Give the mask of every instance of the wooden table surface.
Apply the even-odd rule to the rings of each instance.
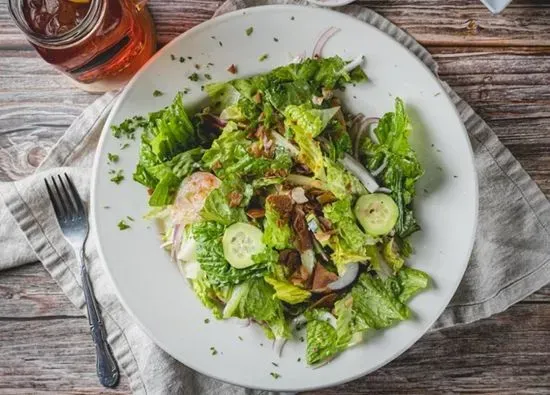
[[[493,16],[477,0],[367,0],[360,3],[375,10],[406,30],[430,50],[440,64],[440,74],[489,124],[549,197],[550,193],[550,0],[516,0],[501,16]],[[453,393],[550,394],[550,285],[503,313],[476,323],[428,334],[401,357],[369,376],[345,385],[318,392],[324,394],[361,393],[378,394]],[[107,391],[99,386],[95,375],[94,352],[85,317],[73,307],[40,264],[33,264],[0,273],[0,393],[32,393],[44,391],[59,393],[129,393],[128,381],[123,379],[115,391]],[[18,179],[31,173],[49,148],[82,110],[97,97],[71,88],[64,79],[38,57],[9,19],[6,4],[3,0],[0,4],[0,181]],[[150,7],[157,26],[159,42],[163,45],[184,31],[211,17],[221,2],[214,0],[150,0]]]

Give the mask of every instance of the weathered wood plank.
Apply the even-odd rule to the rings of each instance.
[[[122,377],[121,382],[116,390],[107,390],[99,384],[95,371],[95,354],[86,318],[70,318],[27,321],[0,320],[0,386],[0,393],[13,394],[17,388],[18,393],[34,393],[39,391],[60,393],[101,394],[127,393],[129,389],[126,377]]]
[[[546,379],[550,373],[550,348],[540,346],[550,341],[550,310],[546,304],[518,304],[508,311],[474,325],[451,328],[427,335],[400,358],[367,377],[342,386],[315,392],[319,394],[357,394],[365,392],[379,394],[441,393],[455,392],[514,394],[521,393],[544,394],[550,392],[550,382]],[[94,393],[101,390],[95,377],[93,350],[84,319],[71,318],[28,321],[10,321],[0,320],[0,352],[3,357],[0,361],[0,390],[17,388],[21,391],[49,390],[59,393],[75,392]],[[121,392],[129,390],[124,382],[117,390]]]
[[[442,3],[436,0],[428,0],[411,2],[378,0],[365,0],[357,3],[375,10],[405,29],[425,45],[481,45],[500,46],[523,45],[530,46],[550,45],[550,6],[541,2],[533,3],[528,0],[516,0],[501,16],[493,16],[485,7],[474,1],[464,0]],[[151,0],[149,4],[156,24],[160,43],[164,44],[191,27],[211,17],[215,10],[222,2],[214,0],[192,0],[182,1]],[[20,48],[28,45],[9,17],[5,1],[0,6],[0,47]]]

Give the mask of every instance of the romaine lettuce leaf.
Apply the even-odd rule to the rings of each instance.
[[[283,307],[279,299],[275,297],[274,289],[262,279],[252,279],[241,284],[233,290],[233,294],[229,300],[223,314],[224,318],[235,317],[244,319],[249,318],[253,319],[257,322],[264,325],[264,329],[268,338],[290,338],[290,333],[283,311]]]
[[[282,301],[286,302],[290,304],[296,304],[301,303],[307,300],[311,297],[311,292],[298,287],[285,281],[281,281],[271,277],[264,277],[264,280],[274,288],[275,292],[274,298],[275,297]]]
[[[195,279],[191,280],[192,286],[195,293],[201,301],[205,307],[209,308],[213,313],[216,318],[221,319],[222,317],[223,306],[217,297],[217,292],[215,288],[210,284],[203,272],[199,272],[199,275]]]
[[[328,190],[332,192],[338,199],[344,199],[352,195],[359,195],[368,193],[363,185],[354,175],[349,172],[339,163],[335,162],[327,157],[325,157],[324,160],[326,171],[326,179],[325,183]]]
[[[350,196],[332,203],[324,206],[323,211],[325,217],[331,221],[337,233],[330,238],[329,245],[333,250],[331,257],[339,272],[342,273],[344,266],[349,263],[358,262],[368,259],[366,248],[366,244],[374,244],[375,240],[371,239],[369,236],[362,232],[357,224],[351,208],[351,201]]]
[[[374,170],[386,162],[387,164],[381,176],[384,186],[392,190],[392,197],[397,203],[399,210],[399,215],[396,227],[397,233],[402,239],[420,229],[414,217],[411,204],[415,193],[415,183],[422,176],[424,172],[409,143],[408,138],[412,128],[402,100],[397,97],[394,112],[386,113],[380,120],[374,132],[379,140],[378,144],[366,138],[362,147],[364,155],[364,162],[369,170]]]
[[[410,318],[410,310],[394,293],[392,289],[381,279],[368,273],[362,273],[357,282],[353,287],[351,293],[353,300],[353,306],[356,316],[360,317],[370,328],[379,329],[393,325],[396,322]]]
[[[270,272],[271,262],[262,261],[258,258],[258,264],[242,269],[237,269],[231,266],[225,258],[223,253],[222,238],[225,230],[225,226],[219,223],[212,221],[206,221],[193,224],[192,229],[193,237],[197,243],[197,260],[200,264],[201,269],[205,274],[210,284],[219,287],[229,285],[235,285],[254,278],[262,277]]]
[[[306,312],[306,316],[308,320],[306,328],[306,338],[307,342],[306,349],[306,360],[308,364],[313,365],[317,364],[333,356],[340,351],[337,331],[331,324],[322,319],[316,314],[316,310]]]
[[[420,291],[428,287],[429,277],[425,272],[405,266],[399,271],[396,277],[396,281],[392,283],[394,294],[398,295],[399,300],[404,303]]]
[[[282,219],[277,211],[273,209],[272,205],[266,200],[265,209],[265,214],[264,227],[263,242],[268,246],[280,250],[287,248],[292,248],[292,241],[291,243],[292,233],[288,221]]]
[[[223,178],[229,175],[234,176],[241,176],[252,175],[258,177],[263,177],[268,170],[283,170],[288,171],[292,165],[292,161],[288,153],[283,150],[275,150],[275,158],[256,157],[249,152],[252,142],[246,138],[248,132],[239,129],[235,122],[230,121],[225,127],[220,137],[213,141],[212,145],[204,154],[202,158],[202,162],[204,166],[212,170],[218,177]]]
[[[245,183],[237,177],[229,176],[223,180],[219,188],[212,190],[207,197],[204,205],[200,213],[202,218],[207,221],[214,221],[227,226],[237,222],[247,222],[247,218],[244,209],[248,204],[253,192],[251,185]]]

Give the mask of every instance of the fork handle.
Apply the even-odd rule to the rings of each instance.
[[[96,354],[96,370],[101,384],[106,387],[111,388],[115,387],[118,382],[120,374],[117,365],[110,348],[106,340],[106,335],[104,326],[97,304],[84,260],[84,254],[81,254],[81,278],[87,307],[89,324],[93,341],[95,346]]]

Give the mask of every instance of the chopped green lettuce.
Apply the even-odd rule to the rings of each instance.
[[[374,244],[374,241],[369,236],[362,232],[357,223],[351,208],[351,199],[348,197],[327,205],[323,207],[324,216],[331,221],[337,233],[331,237],[329,241],[329,245],[333,250],[331,257],[337,268],[339,273],[342,273],[345,265],[349,263],[364,261],[368,259],[366,248],[367,244]]]
[[[324,361],[330,358],[340,351],[337,330],[328,322],[322,319],[316,314],[316,310],[306,312],[308,320],[306,328],[306,336],[307,340],[306,349],[306,360],[309,365],[314,365]]]
[[[235,288],[232,295],[227,304],[223,314],[224,318],[235,317],[244,319],[248,318],[253,319],[257,322],[264,325],[264,330],[268,338],[290,338],[290,332],[284,316],[283,307],[279,299],[275,297],[274,289],[262,279],[251,279]]]
[[[290,304],[296,304],[301,303],[307,300],[311,297],[311,292],[298,287],[289,283],[285,281],[281,281],[271,277],[264,277],[265,281],[271,285],[274,289],[275,293],[274,297],[278,298],[280,300]]]
[[[200,272],[196,279],[191,280],[192,285],[195,293],[199,298],[205,307],[209,308],[213,313],[216,318],[221,319],[222,317],[223,305],[220,301],[216,296],[217,292],[213,286],[209,282],[203,272]]]
[[[402,100],[397,97],[394,112],[386,113],[380,120],[374,132],[378,140],[378,144],[367,138],[363,144],[364,162],[368,169],[374,170],[386,162],[387,164],[381,176],[384,186],[392,190],[392,198],[398,203],[399,215],[396,227],[397,234],[403,239],[420,229],[414,217],[412,207],[412,200],[415,194],[415,183],[423,174],[423,170],[408,140],[412,128]]]
[[[269,202],[266,202],[265,207],[265,214],[264,227],[263,242],[268,246],[280,250],[287,248],[292,248],[292,232],[289,225],[288,220],[283,220],[278,213]]]
[[[367,193],[366,189],[360,181],[354,175],[349,172],[339,163],[335,162],[327,157],[324,157],[324,161],[326,170],[326,188],[330,191],[339,199],[344,199],[352,195],[361,195]]]
[[[213,190],[208,194],[203,207],[200,213],[202,218],[207,221],[214,221],[227,226],[237,222],[247,222],[247,218],[244,209],[248,204],[253,193],[252,186],[243,182],[238,177],[227,177],[222,182],[219,188]],[[235,203],[239,200],[237,204],[231,204],[231,196],[235,196]]]

